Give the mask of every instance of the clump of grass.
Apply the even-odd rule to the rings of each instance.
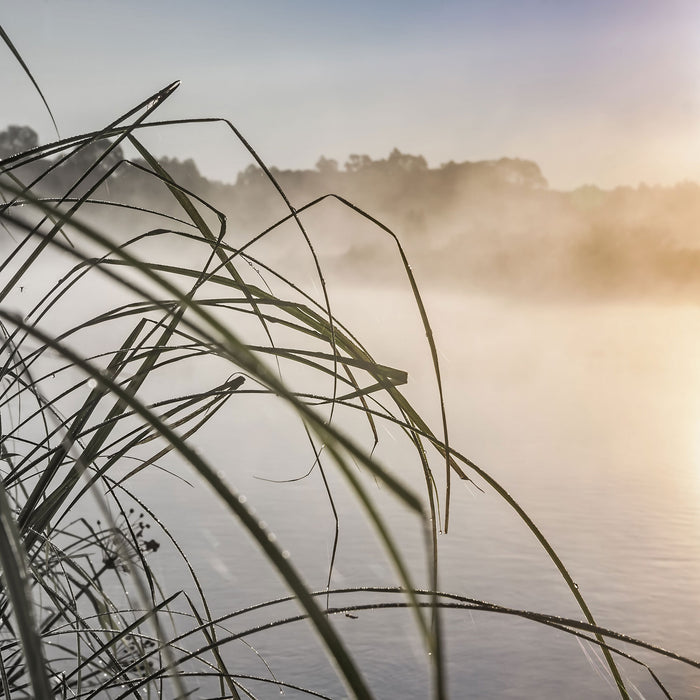
[[[175,83],[150,96],[104,128],[18,153],[0,162],[0,221],[12,245],[0,267],[0,559],[4,584],[1,592],[0,681],[5,697],[187,697],[193,687],[215,687],[218,697],[256,697],[247,682],[267,683],[323,698],[323,694],[274,677],[244,674],[231,663],[227,649],[261,631],[305,620],[314,628],[352,697],[374,696],[331,615],[391,607],[410,609],[430,658],[433,697],[446,697],[441,611],[472,610],[516,616],[582,637],[601,647],[621,697],[629,696],[612,654],[631,656],[612,642],[654,647],[598,627],[569,572],[531,519],[499,483],[449,444],[437,351],[420,292],[397,236],[374,217],[339,196],[327,195],[394,240],[429,344],[442,413],[441,432],[434,432],[400,390],[407,374],[378,362],[334,315],[320,263],[301,216],[325,198],[295,208],[266,166],[232,123],[221,120],[260,166],[290,213],[244,245],[231,246],[224,215],[174,180],[139,138],[143,130],[162,127],[152,116],[177,87]],[[260,393],[291,407],[306,433],[334,515],[335,505],[326,470],[340,470],[383,544],[401,585],[397,588],[331,589],[338,524],[326,590],[310,590],[291,558],[221,471],[193,446],[193,440],[226,405]],[[452,473],[465,482],[474,477],[505,499],[545,548],[586,617],[584,622],[516,609],[439,591],[438,529],[448,530]],[[291,595],[214,617],[204,584],[167,527],[130,487],[139,473],[158,468],[175,454],[215,493],[289,589]],[[284,271],[274,270],[252,256],[254,244],[291,219],[316,270],[321,292],[318,299],[296,285]],[[424,532],[429,589],[417,587],[400,543],[355,467],[360,465],[418,520]],[[179,216],[105,200],[105,184],[136,167],[164,185],[179,208]],[[414,449],[423,474],[422,493],[372,457],[382,422],[398,426]],[[157,577],[148,559],[163,546],[180,559],[192,585],[172,592]],[[122,240],[97,228],[83,212],[117,207],[143,217]],[[196,386],[161,395],[154,390],[190,365],[214,362],[225,368],[220,376],[199,375]],[[372,437],[369,445],[360,444],[335,418],[340,409],[360,412]],[[46,196],[46,184],[60,168],[81,163],[64,191]],[[285,379],[291,365],[312,371],[314,378],[301,390]],[[153,253],[177,245],[187,246],[187,258],[170,265]],[[97,283],[111,295],[99,311],[86,304]],[[27,288],[44,287],[22,314],[13,309]],[[127,142],[140,154],[140,163],[112,156]],[[290,599],[299,605],[295,615],[275,612]],[[437,461],[444,465],[444,491],[438,490]],[[19,54],[3,31],[0,35],[19,60]],[[242,622],[235,633],[228,626],[234,618]],[[655,650],[696,666],[692,660]],[[265,340],[251,342],[247,332]]]

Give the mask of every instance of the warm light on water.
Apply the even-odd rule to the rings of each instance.
[[[442,362],[452,444],[496,478],[530,514],[566,564],[600,624],[695,658],[700,657],[697,634],[700,581],[700,459],[697,436],[700,406],[700,367],[695,359],[700,315],[691,304],[613,303],[531,303],[498,297],[428,291],[425,296]],[[297,418],[268,398],[240,395],[192,440],[194,448],[209,460],[268,527],[314,590],[326,587],[334,521],[317,469],[300,482],[272,483],[260,479],[297,479],[315,462]],[[616,697],[596,649],[531,623],[477,612],[446,614],[448,669],[453,698],[469,686],[478,698]],[[441,589],[513,607],[581,618],[570,592],[532,535],[496,495],[456,480],[454,484],[450,533],[441,537]],[[284,594],[278,580],[209,491],[149,468],[131,482],[184,547],[207,589],[215,612],[223,612]],[[379,362],[409,371],[406,393],[436,429],[440,421],[426,340],[407,289],[338,286],[331,291],[335,313],[357,333]],[[428,666],[409,614],[374,611],[337,621],[380,697],[408,697],[426,688]],[[340,539],[331,585],[394,585],[397,580],[363,515],[330,460],[325,461],[340,520]],[[299,625],[255,636],[256,648],[286,680],[314,677],[316,686],[336,698],[342,691],[307,629]],[[373,494],[404,547],[419,586],[427,586],[422,537],[415,518],[408,516],[385,491],[373,486]],[[415,456],[383,431],[375,456],[420,493],[424,484]],[[222,369],[213,359],[150,383],[149,395],[166,395],[211,382]],[[680,700],[697,697],[700,673],[642,652]],[[157,576],[169,586],[188,585],[165,547],[150,559]],[[338,410],[335,420],[349,427],[370,450],[370,432],[354,415]],[[85,287],[79,299],[97,305],[121,303],[112,290]],[[648,697],[658,697],[644,672],[625,666],[627,677]],[[67,303],[56,310],[54,331],[87,311]],[[32,285],[11,300],[26,314]],[[259,658],[247,650],[238,668],[260,665]],[[186,478],[193,477],[174,460],[162,462]],[[444,478],[436,461],[436,479]]]
[[[695,633],[700,589],[700,464],[697,435],[700,404],[700,366],[697,361],[700,315],[693,304],[670,305],[646,303],[532,304],[487,297],[428,294],[428,303],[443,356],[452,442],[501,481],[548,536],[586,595],[600,623],[697,657],[700,651]],[[565,589],[528,533],[501,508],[495,496],[463,493],[455,498],[459,503],[451,534],[443,538],[443,587],[469,590],[472,595],[524,607],[578,616]],[[429,381],[420,334],[396,344],[394,334],[358,314],[352,319],[377,338],[377,346],[390,345],[389,356],[395,363],[403,351],[417,371],[419,383]],[[678,669],[674,697],[693,698],[697,692],[698,675]],[[520,691],[510,690],[506,697],[533,698],[538,684],[525,676]],[[589,681],[577,677],[591,697],[604,697],[591,668]],[[387,305],[405,322],[404,307],[392,291]],[[561,678],[558,697],[573,692]],[[483,697],[503,697],[486,684]],[[362,309],[363,293],[355,293],[356,309]],[[557,645],[557,637],[550,635],[539,643]]]
[[[496,3],[486,0],[404,3],[275,3],[208,3],[204,10],[153,1],[130,11],[28,0],[3,17],[0,46],[8,56],[0,142],[6,203],[27,183],[31,194],[77,212],[196,301],[194,307],[136,267],[119,267],[117,250],[99,263],[155,296],[151,305],[135,301],[92,269],[75,287],[69,250],[32,259],[65,223],[57,211],[33,232],[11,216],[43,218],[32,201],[4,207],[2,243],[4,364],[0,462],[5,624],[2,684],[40,697],[88,690],[96,680],[147,682],[151,661],[130,669],[145,631],[129,617],[177,591],[164,639],[196,626],[167,647],[176,655],[204,641],[205,647],[155,671],[193,685],[176,696],[213,697],[236,683],[248,697],[308,697],[283,684],[289,680],[333,698],[347,697],[339,677],[350,670],[325,633],[334,668],[299,607],[337,631],[378,699],[428,697],[440,645],[420,639],[412,612],[392,606],[401,591],[369,587],[432,588],[429,527],[405,505],[436,498],[441,590],[498,605],[444,611],[446,697],[502,700],[619,697],[610,668],[598,646],[512,613],[527,611],[580,619],[588,603],[599,625],[700,660],[700,312],[699,186],[697,71],[697,3]],[[490,476],[453,479],[447,531],[449,469],[437,455],[427,469],[397,417],[418,414],[445,441],[433,361],[401,261],[404,251],[421,283],[440,358],[451,444]],[[324,315],[303,292],[329,299],[334,313],[382,365],[408,371],[405,397],[384,416],[386,378],[404,375],[368,365],[360,350],[338,364]],[[651,665],[676,700],[700,698],[700,671],[617,640],[611,644]],[[623,659],[619,667],[631,697],[650,700],[663,694],[644,667]],[[354,459],[333,461],[330,420],[385,469],[344,445]],[[371,527],[373,505],[401,550],[393,566]],[[89,135],[104,124],[136,124],[137,114],[177,125],[105,131],[112,143]],[[95,652],[49,693],[42,671],[83,659]],[[208,245],[219,235],[231,257],[209,278],[217,258]],[[153,91],[179,78],[183,85],[163,107]],[[375,382],[360,405],[352,371]],[[40,146],[62,135],[81,134],[62,151]],[[325,619],[306,597],[308,587],[334,613]],[[25,583],[32,587],[42,645],[32,622]],[[136,494],[128,512],[115,495],[124,484]],[[158,116],[123,112],[145,98]],[[25,546],[33,567],[27,578],[16,555]],[[214,634],[223,635],[222,660],[209,652]],[[307,210],[303,204],[331,192],[337,196]],[[151,587],[137,595],[140,565]],[[292,292],[273,269],[300,283]],[[95,239],[83,254],[105,255]],[[101,598],[115,585],[114,610]],[[29,311],[51,289],[45,310]],[[78,489],[96,468],[92,491]],[[266,229],[291,211],[295,220]],[[328,400],[340,387],[349,402]],[[22,543],[10,526],[15,510]],[[105,26],[120,42],[104,42]]]

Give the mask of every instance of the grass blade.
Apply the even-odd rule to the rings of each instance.
[[[16,620],[18,633],[33,695],[37,699],[48,699],[52,697],[47,671],[47,667],[42,644],[34,617],[34,610],[25,551],[2,480],[0,480],[0,564],[3,574],[3,579]]]
[[[57,135],[60,139],[60,136],[54,116],[47,101],[36,80],[19,52],[1,25],[0,26],[0,36],[10,50],[29,78],[39,95],[50,117]]]

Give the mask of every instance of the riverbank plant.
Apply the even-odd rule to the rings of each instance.
[[[269,674],[254,676],[239,671],[229,650],[263,630],[305,621],[314,629],[351,697],[375,697],[336,620],[362,610],[405,609],[412,615],[429,659],[432,696],[447,698],[441,616],[464,610],[521,617],[585,638],[601,648],[620,697],[630,697],[614,657],[629,654],[614,647],[618,643],[652,647],[599,627],[566,568],[529,516],[498,482],[455,449],[448,428],[437,350],[420,292],[397,235],[358,206],[332,194],[327,196],[393,242],[425,334],[441,408],[439,429],[432,429],[401,391],[406,372],[378,362],[333,312],[320,258],[304,225],[304,214],[326,198],[303,204],[291,203],[269,169],[233,124],[224,120],[157,121],[157,111],[178,86],[174,83],[147,97],[107,126],[10,155],[0,162],[0,221],[4,237],[0,279],[0,561],[2,568],[0,655],[0,689],[7,698],[189,697],[194,689],[206,689],[207,697],[262,697],[260,687],[326,698],[311,680],[306,688]],[[235,486],[234,477],[196,447],[196,440],[222,411],[258,396],[288,406],[308,440],[310,461],[326,488],[330,512],[336,513],[328,471],[339,472],[362,508],[395,571],[398,587],[331,587],[338,522],[325,590],[310,590],[293,559]],[[473,481],[481,488],[494,490],[512,507],[552,559],[586,619],[576,620],[509,608],[439,590],[439,533],[449,530],[451,491]],[[132,485],[146,470],[166,472],[170,463],[188,466],[196,489],[210,488],[289,591],[289,597],[258,601],[259,605],[214,613],[205,582],[160,517]],[[173,178],[145,144],[144,133],[175,124],[203,124],[218,121],[260,167],[287,210],[285,216],[247,241],[234,243],[225,216]],[[256,245],[290,223],[314,270],[317,295],[299,287],[285,269],[273,269],[255,256]],[[403,548],[374,497],[375,483],[411,513],[423,537],[428,578],[417,583]],[[180,214],[151,211],[109,198],[109,183],[133,167],[162,184]],[[419,479],[400,478],[372,455],[383,423],[397,428],[414,449]],[[166,548],[190,582],[173,591],[151,565],[152,556]],[[350,411],[362,416],[368,440],[362,441],[341,420]],[[74,173],[74,180],[61,191],[54,191],[57,171]],[[2,33],[5,45],[39,87],[8,36]],[[301,388],[288,379],[297,367],[309,378]],[[119,232],[109,231],[113,212],[120,212]],[[139,161],[122,157],[127,145]],[[357,469],[374,478],[369,485]]]

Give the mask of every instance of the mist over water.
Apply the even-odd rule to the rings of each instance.
[[[416,494],[439,494],[439,589],[513,608],[579,619],[583,613],[546,552],[512,507],[473,473],[473,482],[452,477],[450,532],[443,532],[447,505],[445,465],[433,453],[428,474],[400,426],[380,415],[373,424],[357,402],[354,381],[338,379],[324,320],[331,311],[384,366],[408,373],[401,391],[439,437],[444,436],[435,368],[405,264],[416,277],[437,345],[451,444],[496,479],[528,514],[557,552],[600,625],[700,660],[700,365],[696,358],[700,329],[700,185],[615,187],[614,182],[660,181],[697,174],[697,11],[686,1],[652,8],[650,3],[535,3],[449,2],[439,4],[297,4],[270,12],[215,2],[201,13],[154,5],[108,18],[101,9],[18,7],[2,21],[2,39],[33,101],[55,111],[56,137],[84,134],[43,152],[24,115],[35,114],[9,67],[0,138],[3,184],[31,183],[30,194],[58,204],[53,220],[79,202],[78,218],[89,223],[225,322],[284,383]],[[77,687],[142,679],[150,664],[123,669],[151,629],[125,629],[121,621],[178,590],[165,639],[201,622],[198,600],[218,620],[226,668],[238,672],[245,696],[301,698],[310,694],[276,685],[277,678],[341,699],[348,695],[319,641],[295,600],[246,609],[289,593],[262,550],[275,541],[324,607],[374,601],[376,607],[328,616],[378,699],[429,697],[432,665],[409,610],[385,607],[400,598],[389,592],[324,594],[344,587],[399,586],[402,582],[358,498],[320,438],[314,443],[298,413],[232,361],[210,332],[188,324],[197,311],[109,254],[106,266],[154,298],[153,305],[100,272],[105,250],[76,233],[31,263],[30,250],[52,226],[48,221],[30,236],[9,222],[0,234],[2,304],[93,363],[92,377],[7,321],[0,427],[0,487],[9,486],[17,512],[31,562],[34,599],[52,671],[101,649],[77,670]],[[448,697],[511,700],[620,697],[597,645],[516,616],[455,608],[443,614]],[[425,525],[364,468],[352,463],[350,476],[367,488],[419,589],[433,586]],[[106,389],[113,378],[173,427],[262,522],[257,542],[156,429]],[[181,668],[193,698],[225,695],[207,621],[203,633],[174,641],[177,655],[203,643],[192,662],[157,670],[171,677]],[[155,119],[194,114],[226,115],[237,123],[140,124],[118,114],[177,77],[184,86]],[[611,645],[650,664],[674,699],[700,698],[700,670],[615,640]],[[24,692],[15,600],[6,609],[2,685]],[[649,700],[664,695],[643,666],[618,658],[631,697]],[[325,151],[312,169],[265,168],[235,130],[240,126],[263,157],[310,165],[310,151]],[[117,484],[133,490],[128,511],[109,497],[113,520],[96,506]],[[129,123],[118,144],[89,136],[96,125]],[[8,189],[0,213],[39,219],[37,201],[8,205]],[[142,600],[133,591],[139,564],[159,581]],[[51,590],[36,574],[53,560],[66,576]],[[110,471],[84,499],[69,500],[102,466]],[[350,152],[345,163],[325,156],[361,143],[373,156]],[[128,615],[113,623],[102,590]],[[214,237],[227,249],[231,273],[211,249]],[[93,259],[78,270],[71,243]],[[556,190],[550,183],[590,182],[601,183]],[[46,314],[31,311],[50,289]],[[128,528],[135,551],[117,546]],[[175,190],[178,186],[195,203],[196,216]],[[331,403],[339,386],[352,401]],[[104,43],[105,26],[122,40]],[[350,365],[366,380],[361,359]],[[108,180],[79,203],[103,175]]]
[[[379,220],[398,236],[423,284],[462,291],[555,301],[656,299],[691,302],[699,295],[700,253],[696,233],[700,210],[700,186],[687,182],[671,187],[620,187],[605,191],[590,184],[571,191],[552,190],[536,162],[511,158],[475,162],[447,163],[430,168],[423,157],[394,150],[385,158],[374,160],[365,155],[352,154],[343,166],[322,156],[313,170],[270,170],[295,209],[328,273],[365,283],[370,275],[376,284],[393,283],[404,276],[390,235],[334,197],[306,206],[327,194],[337,194]],[[205,179],[192,160],[163,159],[162,165],[172,177],[210,204],[200,209],[214,231],[219,232],[222,224],[216,213],[225,214],[226,242],[233,247],[244,246],[268,228],[273,228],[245,251],[269,263],[283,262],[286,270],[310,269],[311,278],[316,275],[306,243],[280,194],[257,165],[241,171],[233,185]],[[126,164],[93,197],[160,210],[176,218],[151,217],[152,228],[169,227],[181,233],[160,253],[176,259],[178,249],[188,250],[188,225],[174,199],[161,182]],[[109,216],[111,230],[125,240],[137,228],[146,233],[148,216],[113,207]],[[47,194],[60,191],[75,175],[69,160],[41,184]],[[102,166],[107,169],[122,156],[117,149]],[[84,216],[105,210],[103,205],[82,209]]]
[[[452,445],[495,476],[529,513],[554,546],[579,585],[600,624],[696,658],[700,655],[696,632],[700,585],[700,445],[696,436],[700,412],[700,372],[695,358],[700,319],[694,304],[663,298],[544,298],[446,285],[424,273],[415,264],[436,338],[444,379]],[[298,421],[270,401],[247,396],[211,423],[195,442],[283,540],[313,588],[324,588],[331,554],[333,519],[317,473],[296,483],[271,483],[259,479],[294,480],[311,468],[313,459]],[[592,647],[523,621],[460,613],[463,617],[446,616],[450,684],[455,698],[468,686],[483,698],[586,697],[616,697],[598,653]],[[495,495],[459,481],[454,487],[451,532],[441,536],[441,588],[509,606],[580,618],[580,614],[560,577],[530,533]],[[218,610],[285,594],[258,555],[231,528],[230,520],[208,491],[171,478],[163,489],[163,473],[145,472],[132,481],[201,569]],[[326,273],[333,312],[358,335],[379,362],[409,371],[406,393],[437,431],[439,424],[437,395],[427,343],[408,284],[394,258],[392,271],[375,286],[369,266],[365,283],[333,262]],[[381,697],[405,697],[423,686],[427,674],[420,644],[405,615],[378,611],[339,621],[369,678],[378,683]],[[396,578],[339,475],[328,469],[340,517],[341,535],[332,581],[334,585],[396,585]],[[280,634],[260,636],[257,649],[286,680],[304,680],[316,642],[297,626]],[[414,523],[380,488],[374,493],[402,541],[413,542],[408,555],[419,585],[427,585],[422,538]],[[399,446],[395,428],[383,426],[376,456],[400,477],[423,488],[417,458]],[[700,684],[699,673],[642,652],[677,698],[695,698]],[[167,375],[147,389],[155,396],[201,384],[216,367],[193,364],[191,374]],[[96,308],[125,302],[128,298],[96,276],[83,287],[82,302]],[[299,266],[288,256],[289,276],[319,293],[313,265]],[[336,417],[370,449],[370,435],[361,421],[340,411]],[[659,696],[646,675],[631,665],[623,670],[646,697]],[[70,326],[86,309],[66,303],[49,323]],[[341,692],[331,670],[320,665],[313,672],[333,698]],[[162,251],[148,243],[142,253],[175,265],[181,252]],[[154,565],[165,581],[177,583],[179,574],[170,568],[164,554]],[[35,292],[31,282],[12,298],[26,312]],[[59,275],[56,263],[46,259],[42,283]],[[401,630],[402,643],[385,641],[387,625]],[[178,521],[178,511],[187,506],[198,527]],[[237,330],[254,341],[254,325],[244,322]],[[293,370],[282,369],[288,382],[304,382]],[[167,467],[189,479],[176,460]],[[382,648],[381,664],[372,660],[376,648]],[[271,245],[273,261],[283,256]]]
[[[600,624],[697,658],[700,653],[696,631],[700,584],[700,448],[697,441],[700,386],[695,350],[700,321],[694,307],[639,304],[547,306],[441,292],[426,295],[442,359],[452,444],[496,477],[530,514],[569,568]],[[317,472],[299,482],[278,484],[258,479],[296,479],[310,468],[314,459],[295,420],[268,403],[240,404],[197,440],[289,548],[313,588],[323,589],[330,561],[333,521]],[[478,613],[446,615],[449,678],[453,697],[462,697],[466,686],[483,698],[616,697],[599,654],[590,646],[530,623]],[[511,606],[579,618],[580,614],[563,581],[530,533],[496,495],[459,482],[454,486],[450,533],[441,536],[441,589]],[[247,546],[231,533],[229,520],[201,493],[176,482],[167,493],[152,491],[158,511],[171,518],[176,532],[198,563],[222,610],[231,602],[284,593]],[[407,394],[437,427],[436,394],[414,308],[403,290],[336,288],[336,311],[356,329],[379,361],[410,370]],[[338,621],[382,698],[417,694],[425,682],[425,660],[410,622],[397,613],[377,611]],[[340,542],[332,580],[335,585],[395,585],[397,581],[341,477],[330,467],[328,472],[340,518]],[[315,645],[296,630],[256,639],[257,647],[286,678],[327,678],[325,687],[334,698],[341,692],[328,669],[308,670],[308,652]],[[414,522],[378,487],[372,493],[407,550],[419,586],[426,585],[422,540]],[[422,489],[416,457],[400,447],[395,429],[380,427],[381,441],[375,455],[399,477]],[[698,672],[641,652],[677,698],[694,699],[700,686]],[[626,663],[623,671],[647,698],[661,697],[644,672]],[[195,532],[176,519],[178,504],[189,504],[202,527]],[[341,412],[336,418],[369,447],[368,428]]]
[[[698,187],[550,192],[542,182],[466,182],[449,198],[443,180],[429,197],[416,183],[426,182],[406,169],[405,178],[414,187],[412,209],[387,210],[379,182],[367,209],[397,233],[422,289],[437,344],[445,386],[451,443],[499,480],[541,527],[576,580],[599,624],[696,658],[700,656],[696,631],[700,584],[700,447],[700,371],[695,357],[700,321],[695,302],[697,279],[693,225],[698,213]],[[428,346],[394,240],[375,225],[330,199],[300,215],[319,258],[334,314],[362,340],[378,362],[409,371],[405,392],[437,431],[439,406]],[[287,547],[313,589],[325,588],[331,556],[334,520],[317,472],[292,482],[310,469],[315,461],[297,419],[267,398],[243,396],[196,437],[196,445],[249,500]],[[616,697],[599,654],[593,647],[527,622],[480,613],[446,615],[449,678],[453,697],[462,697],[466,686],[479,698]],[[581,617],[564,583],[533,537],[496,495],[459,481],[453,488],[452,526],[441,538],[441,589],[517,608]],[[173,532],[205,579],[217,612],[286,593],[249,542],[243,540],[213,496],[172,476],[163,489],[163,473],[140,473],[132,483]],[[380,697],[416,697],[427,682],[427,661],[406,615],[376,611],[338,621]],[[328,469],[340,519],[340,538],[332,585],[397,585],[396,577],[341,477]],[[298,228],[288,221],[245,251],[255,259],[240,264],[250,278],[292,295],[264,266],[269,265],[321,300],[319,273]],[[298,626],[258,637],[257,649],[285,679],[303,681],[310,673],[333,698],[343,694],[331,669],[318,660],[316,641]],[[62,301],[44,323],[56,334],[83,315],[129,301],[130,296],[92,273],[77,296]],[[208,249],[185,238],[149,236],[129,249],[154,263],[197,267],[206,260]],[[407,555],[419,586],[428,586],[422,537],[417,525],[378,487],[374,493],[398,537],[409,544]],[[284,207],[256,189],[259,219],[230,207],[225,242],[236,248],[285,215]],[[423,489],[420,467],[393,426],[381,426],[376,456],[400,478]],[[35,281],[30,278],[8,298],[23,314],[74,262],[50,254]],[[145,389],[153,398],[190,390],[222,371],[208,360],[174,376],[166,372]],[[695,698],[700,688],[698,672],[641,652],[677,698]],[[158,228],[159,219],[135,232],[126,211],[110,219],[94,217],[95,225],[118,238]],[[339,409],[335,418],[370,450],[372,438],[363,422]],[[659,695],[644,671],[625,664],[624,673],[646,698]],[[171,584],[188,585],[169,564],[164,546],[155,571]],[[251,343],[264,342],[257,325],[244,320],[234,330]],[[302,387],[307,376],[283,366],[283,378]],[[192,477],[176,459],[163,464],[184,479]],[[295,205],[314,198],[310,188],[293,192]],[[246,663],[259,671],[260,657],[246,651]],[[316,185],[343,184],[339,172]],[[197,528],[177,517],[187,507]],[[83,353],[97,352],[86,335]]]

